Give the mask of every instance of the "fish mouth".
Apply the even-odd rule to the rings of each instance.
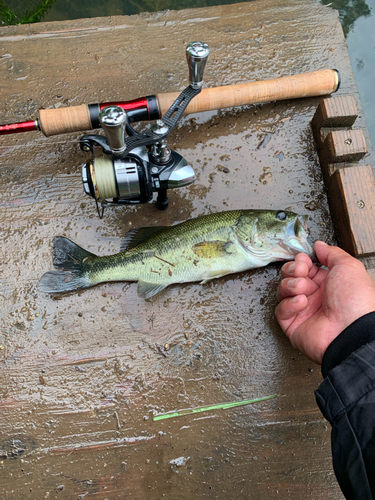
[[[314,261],[316,261],[316,256],[311,246],[307,240],[308,234],[308,230],[307,226],[308,216],[306,215],[304,216],[297,216],[295,220],[291,222],[288,226],[285,240],[280,246],[289,253],[293,256],[297,255],[299,253],[305,253]]]
[[[297,255],[299,253],[306,253],[312,260],[316,261],[316,256],[311,246],[307,240],[302,240],[295,237],[291,237],[283,243],[280,246],[293,255]]]
[[[297,217],[297,221],[296,221],[295,225],[299,222],[303,227],[306,232],[309,233],[307,224],[308,222],[308,215],[301,215]]]

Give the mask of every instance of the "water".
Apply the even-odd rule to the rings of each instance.
[[[347,41],[349,54],[359,91],[373,145],[375,145],[375,100],[372,86],[375,81],[375,0],[322,0],[322,2],[340,11],[340,18]],[[90,17],[116,15],[131,15],[146,11],[150,12],[168,9],[178,10],[187,8],[211,6],[225,4],[237,3],[238,0],[113,0],[105,2],[101,0],[82,0],[78,2],[74,0],[58,0],[44,19],[49,21]]]
[[[374,32],[375,26],[375,0],[367,0],[367,4],[371,10],[371,14],[365,17],[361,16],[355,22],[346,39],[351,62],[358,88],[373,146],[375,146],[375,100],[372,86],[375,81],[375,36]]]

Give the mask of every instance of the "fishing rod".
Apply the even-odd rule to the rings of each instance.
[[[194,170],[182,156],[169,148],[166,140],[182,116],[186,114],[270,101],[325,95],[335,92],[339,88],[340,76],[338,71],[329,69],[262,81],[206,89],[202,90],[204,69],[209,55],[209,46],[202,42],[191,42],[186,49],[190,85],[180,93],[168,93],[138,98],[131,101],[84,105],[55,109],[41,109],[37,120],[0,126],[0,135],[39,130],[47,137],[63,133],[103,128],[105,135],[84,135],[79,141],[82,152],[91,152],[92,157],[82,168],[82,180],[85,193],[95,200],[98,213],[101,219],[107,206],[148,203],[157,192],[156,206],[161,210],[168,207],[168,189],[181,187],[191,184],[196,178]],[[155,121],[146,131],[139,133],[132,127],[133,123],[146,120]]]
[[[265,102],[328,95],[337,91],[340,84],[340,73],[334,69],[321,70],[267,80],[244,83],[203,89],[201,93],[185,109],[184,114],[189,114]],[[99,114],[104,108],[114,105],[125,111],[129,122],[150,121],[162,118],[178,96],[178,93],[161,93],[127,101],[99,103],[94,104],[39,110],[39,116],[34,120],[0,126],[0,135],[3,135],[40,130],[46,137],[65,133],[89,130],[100,128]]]

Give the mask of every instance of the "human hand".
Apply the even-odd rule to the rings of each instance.
[[[338,247],[330,246],[319,240],[314,244],[314,249],[319,260],[327,269],[317,267],[306,254],[301,253],[296,256],[295,261],[286,263],[281,270],[283,278],[278,289],[278,304],[275,311],[277,320],[294,347],[298,349],[310,359],[316,363],[321,364],[324,353],[331,342],[348,326],[358,318],[370,312],[375,311],[375,283],[370,277],[362,263]]]

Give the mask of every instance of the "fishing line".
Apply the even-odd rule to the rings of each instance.
[[[92,164],[90,166],[95,177],[96,182],[95,183],[96,191],[97,189],[98,200],[103,200],[111,198],[117,198],[117,193],[116,184],[114,170],[112,164],[107,158],[96,157],[95,162],[95,170]]]

